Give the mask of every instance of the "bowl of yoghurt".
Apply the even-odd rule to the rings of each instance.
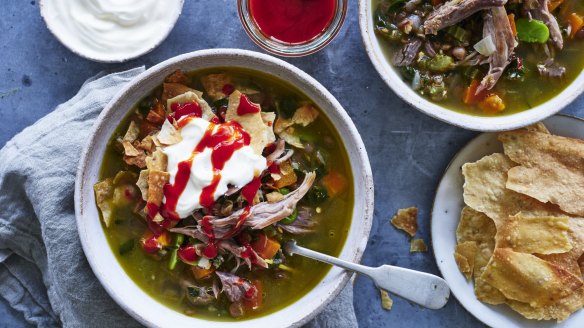
[[[62,44],[73,52],[80,56],[94,61],[110,63],[123,62],[141,56],[153,50],[165,39],[173,28],[182,10],[184,0],[115,0],[54,0],[48,1],[40,0],[41,14],[48,28],[52,33]]]

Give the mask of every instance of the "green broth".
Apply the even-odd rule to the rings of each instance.
[[[462,100],[467,83],[452,83],[453,87],[448,87],[448,98],[435,103],[457,112],[478,116],[494,116],[509,115],[528,110],[541,104],[556,96],[578,77],[584,67],[584,40],[564,36],[564,49],[556,52],[555,59],[558,64],[566,68],[566,75],[560,79],[555,79],[543,77],[538,74],[536,64],[546,61],[546,55],[542,49],[535,50],[532,45],[521,42],[515,50],[516,54],[523,59],[523,63],[526,70],[524,81],[513,81],[505,79],[505,73],[490,92],[501,96],[506,105],[506,109],[498,113],[486,113],[476,106],[464,104]],[[376,37],[387,60],[392,63],[395,52],[399,50],[400,46],[385,39],[377,33]],[[584,3],[579,0],[566,0],[563,5],[567,12],[577,12],[584,15]],[[372,5],[374,9],[381,3],[388,0],[373,0]],[[559,23],[561,28],[567,24],[560,19]],[[470,19],[476,19],[480,13],[473,15]],[[396,68],[397,73],[402,76],[400,69]],[[405,83],[410,86],[410,82],[404,79]],[[462,74],[455,70],[454,74]],[[559,13],[559,9],[553,13]]]
[[[286,263],[293,271],[285,271],[286,279],[276,279],[270,270],[248,272],[247,267],[236,272],[239,276],[250,279],[258,279],[262,281],[264,298],[261,308],[238,319],[232,318],[222,304],[210,306],[192,306],[177,286],[180,279],[192,279],[188,266],[180,261],[174,271],[167,268],[168,256],[159,261],[142,251],[138,241],[146,229],[146,225],[142,218],[133,213],[130,206],[115,209],[113,223],[109,228],[103,227],[112,251],[130,278],[150,296],[173,310],[199,318],[224,321],[242,320],[265,315],[278,310],[296,301],[317,285],[329,271],[330,266],[298,256],[286,257]],[[354,199],[351,169],[346,151],[338,134],[329,119],[321,112],[316,121],[302,131],[307,140],[319,145],[328,154],[327,170],[334,170],[345,176],[349,182],[348,188],[339,196],[329,199],[319,205],[321,212],[313,217],[318,223],[318,228],[315,232],[300,236],[293,236],[301,245],[335,256],[339,254],[346,240],[351,221]],[[259,88],[268,96],[277,97],[283,95],[292,96],[299,100],[308,100],[303,94],[288,84],[267,75],[246,69],[219,68],[188,73],[193,79],[193,88],[203,90],[199,82],[200,77],[210,73],[226,72],[243,84]],[[119,170],[139,170],[124,163],[118,149],[116,139],[124,134],[130,122],[140,110],[137,106],[123,119],[108,144],[102,166],[100,179],[114,176]],[[125,251],[122,256],[119,249],[123,245]],[[272,111],[273,107],[262,109]],[[160,92],[158,87],[153,93]],[[227,303],[224,296],[222,303]]]

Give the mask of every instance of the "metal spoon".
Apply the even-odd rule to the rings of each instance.
[[[284,244],[284,250],[287,254],[292,255],[297,254],[365,275],[371,278],[377,287],[397,295],[405,299],[431,309],[439,309],[446,305],[449,298],[450,292],[449,288],[445,280],[435,275],[389,265],[385,265],[375,268],[349,262],[302,247],[297,245],[296,240],[290,240]]]

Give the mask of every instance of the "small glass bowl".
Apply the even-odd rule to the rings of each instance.
[[[287,43],[270,38],[264,35],[259,28],[251,14],[250,5],[250,0],[238,0],[238,11],[241,22],[248,36],[259,46],[266,51],[276,55],[287,57],[298,57],[312,54],[326,47],[334,38],[340,30],[345,20],[348,4],[348,0],[337,0],[336,11],[331,21],[322,33],[310,40],[300,43]]]

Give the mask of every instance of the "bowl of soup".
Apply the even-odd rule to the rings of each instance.
[[[362,35],[369,57],[384,81],[409,104],[428,115],[458,126],[474,130],[491,131],[513,129],[537,122],[561,110],[584,91],[584,58],[580,55],[584,49],[584,4],[577,0],[529,0],[520,2],[499,0],[446,1],[442,0],[360,0],[360,24]]]
[[[310,320],[338,294],[350,277],[350,273],[308,259],[284,254],[280,246],[292,238],[303,246],[358,263],[365,248],[371,226],[373,209],[373,187],[370,165],[360,136],[345,110],[322,85],[294,66],[269,56],[242,50],[218,49],[193,52],[170,59],[149,69],[123,88],[99,116],[81,160],[76,181],[75,203],[79,235],[87,258],[96,276],[113,299],[137,320],[148,326],[172,326],[201,325],[219,327],[258,326],[299,326]]]

